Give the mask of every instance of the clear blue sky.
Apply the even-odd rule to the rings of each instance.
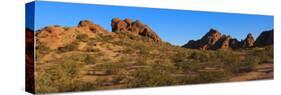
[[[87,4],[65,3],[60,3],[41,1],[36,1],[35,6],[35,20],[34,29],[31,24],[27,24],[27,27],[33,29],[37,30],[50,25],[72,26],[76,26],[80,20],[84,20],[86,19],[91,20],[95,23],[100,25],[106,29],[111,31],[110,23],[112,18],[117,17],[123,19],[128,17],[134,20],[138,19],[152,28],[163,40],[171,43],[175,45],[182,45],[189,41],[193,39],[195,40],[200,39],[203,35],[207,33],[210,28],[214,28],[219,30],[223,34],[227,34],[239,40],[244,39],[249,32],[253,34],[255,38],[263,31],[266,30],[273,29],[273,16],[260,15],[238,14],[226,13],[206,12],[183,10],[171,10],[165,9],[147,8],[131,7],[113,6],[99,5]],[[33,15],[31,17],[32,12],[27,12],[27,22],[32,22]],[[29,3],[27,10],[28,11],[32,10]]]

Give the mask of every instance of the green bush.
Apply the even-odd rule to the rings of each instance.
[[[260,49],[254,49],[254,50],[250,52],[250,56],[256,56],[259,60],[260,58],[260,63],[265,63],[271,61],[273,61],[273,53],[274,55],[273,50],[273,46],[266,46],[268,47],[264,47]]]
[[[94,38],[90,38],[90,39],[87,44],[87,45],[92,46],[96,46],[97,44]]]
[[[128,87],[147,87],[162,86],[173,85],[177,83],[177,79],[175,79],[170,73],[172,72],[169,70],[175,70],[175,68],[171,69],[171,67],[163,65],[157,64],[156,65],[152,65],[152,66],[147,68],[137,69],[136,71],[132,72],[131,72],[130,76],[134,78],[132,79],[131,79],[128,85]]]
[[[91,47],[87,47],[86,50],[88,52],[99,52],[100,50],[101,49]]]
[[[43,44],[41,44],[36,47],[36,51],[39,51],[37,52],[41,54],[45,54],[49,52],[50,52],[50,48]]]
[[[38,93],[42,93],[55,92],[59,92],[57,88],[56,88],[54,83],[52,82],[55,82],[51,79],[53,79],[52,76],[53,78],[52,74],[48,73],[50,72],[38,71],[35,75],[35,92]]]
[[[67,52],[71,51],[78,50],[78,43],[73,43],[69,44],[63,47],[59,47],[58,50],[60,52]]]
[[[189,58],[196,60],[200,62],[205,62],[210,60],[212,56],[211,53],[210,53],[207,51],[202,52],[204,51],[195,51],[193,52],[192,52]]]
[[[96,56],[92,55],[89,55],[89,53],[86,57],[84,62],[87,64],[95,64],[96,62]]]
[[[79,81],[80,83],[79,77],[80,79],[79,75],[82,67],[81,63],[73,62],[75,61],[66,59],[61,63],[56,65],[52,68],[50,69],[37,71],[35,76],[36,84],[35,82],[36,88],[36,93],[40,93],[61,92],[74,91],[78,91],[80,86]]]
[[[215,52],[216,56],[216,58],[220,60],[220,61],[226,65],[230,65],[238,63],[240,59],[240,55],[234,53],[236,52],[229,50],[219,50]]]
[[[204,83],[208,83],[221,82],[227,79],[228,78],[227,73],[220,71],[215,71],[211,72],[198,72],[197,75],[191,76],[185,76],[183,80],[183,83],[186,84],[193,84]]]
[[[227,65],[226,69],[235,74],[236,73],[240,73],[249,72],[253,70],[258,63],[259,61],[256,57],[250,56],[245,56],[245,59],[240,61],[240,62],[234,64],[228,65]]]
[[[80,34],[76,36],[76,39],[79,41],[86,42],[90,39],[89,38],[87,34]]]
[[[110,35],[98,34],[95,39],[96,41],[107,42],[108,42],[114,38]]]
[[[172,57],[173,62],[176,64],[180,64],[189,63],[187,62],[189,57],[189,52],[185,51],[177,51],[175,55],[173,56]]]

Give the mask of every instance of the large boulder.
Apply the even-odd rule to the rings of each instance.
[[[255,46],[262,46],[273,45],[273,31],[275,30],[267,30],[269,31],[265,31],[261,33],[258,37],[255,42]]]
[[[111,22],[112,32],[122,32],[127,31],[127,23],[119,18],[113,18]]]
[[[124,22],[127,24],[126,29],[127,27],[127,31],[131,31],[132,23],[133,22],[130,18],[126,18],[125,20],[124,18]]]

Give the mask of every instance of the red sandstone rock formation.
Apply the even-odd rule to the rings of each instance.
[[[245,40],[242,41],[242,47],[245,48],[249,48],[254,46],[254,42],[255,42],[254,38],[250,32],[245,39]]]
[[[119,18],[114,18],[113,20],[112,18],[111,24],[112,28],[112,32],[133,32],[140,35],[141,36],[147,37],[152,39],[154,41],[158,43],[162,42],[161,41],[160,37],[148,26],[144,24],[140,21],[139,20],[133,21],[131,19],[127,18],[123,20],[122,20]]]
[[[221,34],[218,30],[212,29],[211,28],[207,34],[206,34],[200,39],[196,41],[192,40],[187,43],[188,44],[183,45],[183,47],[188,48],[198,49],[203,50],[208,50],[225,49],[230,48],[234,49],[241,48],[249,48],[254,46],[254,38],[250,32],[245,39],[246,40],[244,40],[240,42],[237,39],[233,38],[230,36],[221,35]]]

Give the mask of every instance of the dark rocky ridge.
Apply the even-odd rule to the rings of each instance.
[[[233,38],[230,36],[222,35],[218,30],[214,29],[210,29],[201,39],[194,41],[195,40],[191,40],[186,44],[181,47],[196,49],[205,50],[210,50],[225,49],[230,48],[234,49],[241,48],[249,48],[257,46],[261,46],[272,45],[273,43],[273,30],[266,31],[262,33],[261,34],[257,39],[257,41],[255,41],[255,40],[251,33],[249,33],[245,39],[241,41],[236,40],[238,39]]]
[[[206,33],[201,39],[195,41],[193,40],[189,41],[187,44],[183,45],[183,47],[188,48],[204,50],[214,50],[222,48],[227,48],[232,47],[230,48],[235,48],[239,47],[240,42],[236,39],[231,38],[230,36],[222,35],[218,30],[214,29],[210,29],[208,33],[207,31],[207,35]]]
[[[267,30],[269,31],[265,31],[260,34],[256,40],[254,44],[256,45],[254,46],[261,46],[272,45],[273,43],[273,36],[274,38],[273,33],[274,30]]]

